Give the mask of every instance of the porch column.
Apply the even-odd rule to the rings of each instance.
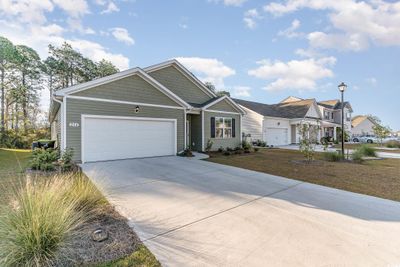
[[[337,128],[335,125],[334,130],[333,137],[336,142],[337,136]]]

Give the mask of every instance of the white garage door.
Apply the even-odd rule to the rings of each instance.
[[[96,116],[84,115],[82,118],[82,162],[110,160],[133,158],[160,156],[172,155],[176,154],[176,120],[172,119],[157,119],[122,117]]]
[[[284,128],[265,128],[264,133],[264,138],[268,145],[275,145],[273,146],[282,145],[287,145],[288,143],[288,129]]]

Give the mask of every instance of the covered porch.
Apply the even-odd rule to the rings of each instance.
[[[338,140],[337,139],[337,132],[338,128],[341,129],[341,125],[335,123],[323,121],[321,123],[321,137],[326,137],[332,139],[332,141]]]
[[[319,142],[322,136],[321,135],[320,127],[320,121],[316,119],[310,118],[306,118],[304,119],[299,119],[291,120],[290,122],[291,128],[290,133],[291,131],[291,142],[292,144],[296,144],[300,143],[301,136],[299,132],[299,130],[302,124],[307,124],[312,125],[310,126],[316,130],[314,131],[309,131],[311,132],[315,132],[314,136],[310,136],[311,139],[315,141],[315,143]]]

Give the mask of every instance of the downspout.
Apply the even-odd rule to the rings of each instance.
[[[64,124],[63,117],[64,119],[63,112],[64,112],[63,107],[64,104],[63,101],[58,100],[53,94],[52,100],[60,104],[61,120],[61,131],[60,136],[61,134],[60,140],[60,144],[57,145],[62,149],[62,145],[65,137],[64,134]]]

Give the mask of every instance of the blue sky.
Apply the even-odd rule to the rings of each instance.
[[[36,49],[42,57],[46,56],[48,43],[60,44],[64,41],[69,42],[83,54],[95,60],[105,58],[112,61],[121,69],[138,66],[143,67],[176,57],[203,81],[211,81],[220,89],[228,90],[235,97],[267,103],[276,103],[290,95],[321,100],[334,99],[339,97],[337,86],[342,80],[349,85],[345,97],[352,104],[355,114],[374,114],[393,129],[400,130],[400,121],[398,114],[400,95],[399,85],[400,81],[399,69],[394,67],[400,57],[400,3],[396,1],[373,0],[362,2],[354,0],[290,0],[286,1],[226,0],[170,0],[166,1],[146,0],[73,0],[69,1],[53,0],[0,0],[0,33],[15,43],[28,45]],[[44,92],[42,104],[46,107],[48,100]]]

